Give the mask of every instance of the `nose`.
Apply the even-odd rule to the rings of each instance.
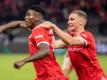
[[[68,24],[70,24],[70,20],[68,20]]]

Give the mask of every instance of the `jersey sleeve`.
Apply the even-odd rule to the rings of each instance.
[[[84,40],[85,44],[85,46],[92,44],[93,40],[93,38],[92,34],[88,32],[83,32],[85,33],[80,34],[80,37]]]
[[[34,30],[32,34],[33,34],[33,38],[37,45],[37,46],[42,43],[48,44],[49,46],[49,38],[48,31],[44,28],[40,28],[36,30]]]

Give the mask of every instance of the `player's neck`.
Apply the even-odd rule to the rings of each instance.
[[[79,35],[81,32],[85,31],[84,28],[79,28],[81,29],[77,29],[75,33],[77,34],[75,35]]]
[[[43,19],[39,20],[38,22],[36,22],[34,26],[38,26],[40,24],[44,22],[44,20]]]

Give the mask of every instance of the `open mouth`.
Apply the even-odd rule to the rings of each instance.
[[[73,27],[73,24],[69,24],[69,27]]]

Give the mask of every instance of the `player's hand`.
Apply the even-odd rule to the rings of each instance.
[[[23,66],[24,66],[26,62],[22,60],[23,61],[19,61],[15,62],[13,67],[17,69],[19,69]]]
[[[28,28],[25,21],[22,21],[20,25],[21,28],[26,28],[24,29]]]

